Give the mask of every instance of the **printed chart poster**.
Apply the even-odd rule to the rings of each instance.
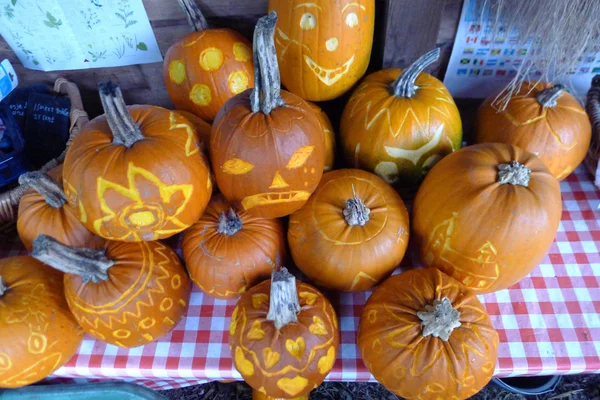
[[[492,37],[492,25],[487,23],[487,19],[475,10],[475,2],[471,0],[465,0],[453,49],[444,81],[453,97],[460,98],[485,98],[501,90],[516,76],[517,70],[522,64],[524,56],[531,52],[537,51],[534,43],[530,39],[523,48],[518,47],[518,34],[514,32],[507,32],[500,27],[496,36]],[[584,98],[591,85],[592,77],[600,73],[600,56],[596,45],[579,60],[579,65],[560,81],[579,98]],[[533,68],[529,71],[532,82],[541,79],[541,73]]]
[[[0,0],[0,34],[9,44],[25,67],[32,69],[46,71],[79,69],[120,66],[162,61],[162,57],[149,21],[141,0]]]

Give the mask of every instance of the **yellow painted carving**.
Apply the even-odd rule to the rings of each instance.
[[[184,62],[180,60],[172,60],[169,65],[169,74],[171,81],[177,84],[180,84],[184,82],[186,78],[186,70]]]
[[[310,192],[306,191],[289,191],[291,192],[264,193],[245,197],[242,201],[242,205],[246,211],[257,206],[267,205],[281,203],[285,203],[299,201],[306,201],[310,196]]]
[[[299,295],[300,298],[304,299],[305,303],[308,305],[314,305],[317,299],[318,299],[318,295],[314,293],[308,292],[300,292]]]
[[[176,274],[171,278],[171,286],[173,289],[177,289],[181,287],[181,279],[180,275]],[[183,301],[182,299],[181,301]]]
[[[280,355],[278,352],[274,351],[269,347],[267,347],[263,349],[263,358],[266,368],[271,368],[277,364],[280,359]]]
[[[258,390],[260,392],[264,394],[267,394],[266,391],[262,385]]]
[[[362,280],[366,279],[371,281],[375,283],[377,282],[377,280],[366,273],[362,271],[360,271],[355,277],[351,286],[351,290],[355,290],[354,289],[360,282]]]
[[[309,327],[309,331],[313,334],[319,336],[323,336],[327,335],[327,330],[325,324],[323,320],[317,316],[313,316],[313,322]]]
[[[195,104],[202,106],[206,106],[210,104],[212,100],[212,94],[211,90],[207,85],[203,84],[195,84],[192,88],[190,92],[189,97]]]
[[[359,167],[359,156],[361,144],[359,143],[358,143],[355,148],[354,161],[354,167],[357,168]]]
[[[261,329],[261,322],[257,320],[255,321],[254,321],[250,330],[247,335],[248,340],[261,340],[264,338],[265,334],[264,330]]]
[[[269,189],[277,189],[282,188],[289,187],[289,185],[283,178],[280,174],[279,171],[276,171],[274,178]]]
[[[187,123],[177,123],[176,114],[172,112],[170,114],[170,131],[177,129],[185,129],[187,136],[185,148],[186,152],[186,156],[188,157],[195,154],[199,152],[200,150],[197,144],[194,139],[195,136],[193,128]]]
[[[228,80],[228,86],[231,93],[236,94],[240,93],[244,91],[248,88],[249,78],[246,72],[241,70],[237,70],[239,71],[234,71],[229,75]]]
[[[27,342],[28,350],[31,354],[40,354],[44,353],[47,347],[48,340],[46,336],[40,333],[35,332],[31,332]]]
[[[306,63],[309,68],[321,82],[328,86],[331,86],[338,82],[344,76],[348,73],[350,68],[355,60],[355,55],[352,55],[352,57],[340,67],[333,69],[328,69],[323,67],[314,61],[312,58],[305,54],[304,59]]]
[[[440,124],[436,132],[431,140],[419,148],[414,150],[405,149],[387,146],[385,146],[386,151],[389,156],[396,158],[400,158],[405,159],[411,161],[415,166],[423,155],[435,149],[439,144],[441,140],[443,134],[444,128],[444,124]]]
[[[317,20],[314,14],[310,13],[304,13],[301,18],[300,21],[300,27],[304,30],[312,30],[316,27],[317,23]]]
[[[252,58],[252,53],[249,47],[245,44],[240,42],[236,42],[233,46],[233,50],[234,56],[236,61],[244,62],[248,62],[253,59]]]
[[[346,17],[345,23],[350,27],[353,28],[359,25],[359,20],[357,14],[353,12],[350,12]]]
[[[288,378],[282,378],[277,381],[277,385],[281,390],[285,392],[292,397],[296,396],[296,395],[304,390],[308,384],[308,380],[300,375],[298,375],[292,379]]]
[[[367,318],[370,323],[375,323],[377,319],[377,310],[375,309],[371,310],[370,310],[367,315]]]
[[[437,393],[441,393],[445,391],[445,387],[438,383],[432,383],[426,387],[426,391],[428,392]]]
[[[131,332],[129,330],[123,329],[118,329],[113,332],[113,336],[120,339],[125,339],[131,336]]]
[[[269,301],[269,298],[267,294],[262,293],[252,294],[252,304],[254,309],[259,309],[262,305],[263,304]]]
[[[4,353],[0,353],[0,371],[5,371],[11,369],[13,364],[11,359],[8,355]]]
[[[333,52],[337,49],[339,45],[339,41],[337,38],[333,37],[326,41],[326,47],[328,51]]]
[[[336,355],[336,351],[334,346],[331,346],[328,350],[326,355],[322,357],[318,360],[318,367],[319,373],[324,375],[328,373],[332,368],[335,362]]]
[[[243,160],[237,158],[233,158],[225,162],[222,167],[223,172],[228,174],[237,175],[242,175],[247,173],[251,171],[255,166],[252,164]]]
[[[166,298],[163,298],[159,306],[160,311],[164,312],[169,310],[172,308],[173,304],[174,303],[172,299],[168,297],[164,297]]]
[[[147,317],[145,318],[139,322],[138,327],[138,329],[149,329],[153,327],[156,323],[156,321],[154,318],[150,317]]]
[[[142,335],[148,342],[152,342],[154,340],[153,336],[147,333],[143,333]]]
[[[353,7],[358,7],[364,11],[366,10],[366,7],[358,2],[350,2],[344,6],[342,10],[342,15],[348,8]]]
[[[53,371],[61,365],[62,353],[57,352],[46,356],[38,360],[32,365],[23,370],[15,372],[16,374],[4,379],[0,379],[0,385],[4,387],[7,386],[23,386],[30,383],[30,376],[34,375],[38,375],[42,367],[48,371]]]
[[[164,323],[172,326],[176,324],[174,322],[171,318],[167,317],[164,317],[163,320]]]
[[[382,347],[381,340],[378,338],[374,340],[372,344],[372,348],[375,353],[379,353],[381,352],[383,348]]]
[[[211,47],[204,50],[201,54],[199,58],[199,62],[202,69],[206,71],[216,71],[222,66],[223,62],[223,53],[219,48]]]
[[[295,341],[290,339],[287,339],[285,345],[286,348],[289,353],[300,361],[302,359],[305,349],[305,341],[303,337],[298,337]]]
[[[156,222],[156,218],[152,212],[148,211],[141,211],[130,214],[128,218],[130,222],[134,225],[138,227],[146,227],[151,225]]]
[[[254,367],[252,363],[248,360],[247,360],[242,351],[241,347],[236,347],[235,352],[235,361],[237,368],[242,375],[248,376],[252,376],[254,373]]]
[[[314,146],[303,146],[296,150],[293,154],[286,167],[288,169],[294,169],[302,167],[307,161],[310,156],[314,150]]]
[[[399,169],[396,163],[387,161],[380,162],[375,168],[374,172],[388,183],[392,184],[398,181],[399,177]]]
[[[236,306],[232,314],[231,319],[229,331],[231,336],[232,336],[235,334],[237,325],[237,317],[239,310],[240,309]]]

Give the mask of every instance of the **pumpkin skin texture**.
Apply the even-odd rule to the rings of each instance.
[[[271,397],[264,394],[263,393],[253,389],[252,394],[252,400],[309,400],[309,395],[305,395],[291,399],[279,398]]]
[[[558,182],[539,158],[515,146],[495,143],[475,145],[462,149],[442,160],[428,175],[418,191],[413,204],[412,228],[424,265],[437,268],[479,293],[491,292],[507,288],[525,277],[546,255],[553,241],[559,225],[562,209],[561,196]],[[516,161],[531,170],[528,186],[498,183],[500,165]]]
[[[192,281],[206,293],[220,299],[236,298],[252,286],[270,277],[272,269],[281,265],[281,261],[286,252],[284,226],[280,220],[257,218],[245,212],[235,212],[221,194],[215,194],[211,200],[203,216],[183,234],[182,250]],[[234,223],[234,227],[226,226]],[[230,210],[234,212],[232,217]]]
[[[153,106],[143,105],[126,107],[127,113],[118,117],[130,120],[139,127],[140,134],[130,143],[122,145],[121,136],[136,135],[132,133],[116,134],[105,114],[90,121],[74,140],[67,151],[63,171],[63,181],[68,201],[79,210],[79,219],[90,231],[106,239],[122,241],[148,241],[167,238],[187,228],[201,216],[209,200],[212,190],[208,164],[195,141],[197,134],[191,124],[176,112]],[[101,88],[101,95],[116,102],[120,96],[112,97],[109,86]]]
[[[98,248],[103,247],[105,240],[92,234],[80,221],[76,210],[66,203],[66,198],[62,189],[62,164],[48,171],[47,175],[56,183],[61,197],[60,202],[62,206],[54,207],[47,201],[45,197],[33,188],[29,188],[24,194],[19,203],[17,229],[19,236],[24,246],[28,251],[32,251],[32,241],[40,234],[45,234],[55,237],[60,241],[71,246]]]
[[[496,363],[499,338],[486,311],[473,292],[440,271],[432,268],[407,271],[391,277],[375,289],[363,310],[359,326],[357,341],[364,363],[376,379],[389,390],[408,400],[458,400],[467,399],[481,390],[491,379]],[[423,322],[417,313],[423,311],[436,300],[441,301],[444,297],[448,299],[452,307],[460,313],[458,320],[461,324],[452,330],[447,341],[432,335],[424,336]]]
[[[7,290],[0,296],[0,334],[3,339],[0,343],[0,358],[2,367],[0,371],[0,388],[17,388],[34,383],[46,377],[69,361],[76,352],[85,334],[71,314],[63,293],[63,274],[28,256],[20,256],[0,259],[0,268],[1,286]]]
[[[335,161],[336,143],[335,133],[331,122],[328,116],[320,107],[313,103],[307,102],[311,108],[315,113],[323,130],[325,143],[324,152],[325,150],[324,167],[324,172],[332,170],[334,166]]]
[[[476,126],[476,143],[489,143],[496,142],[512,144],[539,156],[554,176],[559,180],[563,180],[585,159],[590,143],[592,130],[589,118],[584,109],[570,93],[563,92],[546,107],[541,104],[537,98],[543,91],[549,89],[552,85],[541,82],[536,85],[528,83],[523,84],[518,92],[512,97],[504,111],[498,112],[492,105],[496,96],[490,96],[479,108]],[[554,89],[561,90],[560,86]]]
[[[365,73],[369,64],[373,40],[375,13],[375,0],[337,0],[333,1],[317,0],[307,3],[297,4],[291,8],[289,0],[269,0],[269,11],[276,11],[279,16],[276,34],[276,47],[282,82],[288,90],[306,100],[317,101],[331,100],[340,96],[349,90]]]
[[[403,71],[398,69],[386,69],[374,73],[366,77],[353,93],[344,110],[341,121],[341,145],[348,165],[375,173],[391,184],[400,185],[413,185],[420,182],[432,166],[443,157],[460,148],[462,139],[462,124],[459,112],[450,94],[441,81],[426,73],[421,73],[416,76],[416,91],[412,97],[395,96],[390,90],[390,86],[398,79]]]
[[[316,191],[302,208],[290,216],[288,238],[291,254],[297,267],[311,279],[320,285],[340,291],[363,291],[369,289],[388,276],[400,263],[405,253],[409,239],[409,217],[404,203],[394,189],[377,176],[362,170],[344,169],[325,173]],[[353,193],[370,211],[369,218],[364,225],[351,225],[345,214],[348,202],[353,199]]]
[[[267,320],[270,300],[271,280],[266,280],[249,290],[241,296],[232,315],[229,341],[235,366],[247,383],[254,389],[274,398],[292,398],[306,395],[314,388],[320,385],[333,366],[335,361],[339,342],[338,324],[335,312],[329,301],[318,291],[310,285],[296,281],[296,287],[299,298],[300,311],[297,316],[298,321],[276,329],[272,321]]]
[[[177,112],[191,123],[195,130],[196,136],[196,142],[201,151],[206,152],[208,151],[208,146],[210,142],[211,125],[195,115],[189,112],[181,110],[177,110]]]

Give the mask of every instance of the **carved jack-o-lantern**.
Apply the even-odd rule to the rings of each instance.
[[[269,0],[269,9],[277,12],[280,16],[276,32],[276,44],[278,59],[281,69],[282,81],[287,89],[307,100],[318,101],[329,100],[340,96],[352,87],[365,73],[369,63],[373,39],[375,9],[373,0],[338,0],[334,1],[314,0],[309,2],[282,0]]]

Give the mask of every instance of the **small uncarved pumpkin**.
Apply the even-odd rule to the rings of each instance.
[[[332,170],[334,166],[335,161],[336,147],[336,142],[335,133],[331,122],[328,116],[320,107],[313,103],[307,102],[311,108],[316,114],[324,133],[324,140],[325,145],[324,150],[325,154],[324,163],[324,172]]]
[[[203,216],[183,234],[182,250],[192,281],[206,293],[214,297],[224,299],[235,298],[252,286],[270,277],[272,270],[281,266],[282,258],[286,252],[284,228],[281,220],[257,218],[250,215],[246,212],[234,210],[221,194],[215,194],[211,200]]]
[[[191,291],[191,285],[186,271],[175,253],[160,242],[142,242],[132,243],[108,241],[105,249],[95,249],[77,248],[66,246],[45,235],[41,235],[33,241],[33,257],[65,273],[64,282],[64,293],[70,309],[78,322],[87,333],[102,341],[122,347],[129,348],[147,344],[169,333],[181,319],[186,311]]]
[[[187,228],[201,216],[209,200],[212,190],[208,164],[196,142],[197,134],[193,126],[176,112],[149,105],[126,107],[120,89],[110,82],[99,84],[101,98],[106,114],[98,117],[89,122],[74,140],[68,149],[63,168],[63,184],[69,203],[78,209],[81,222],[93,233],[110,240],[128,241],[155,240],[169,237]]]
[[[30,186],[21,199],[19,203],[17,225],[18,234],[24,246],[28,251],[32,251],[32,242],[40,234],[49,235],[64,243],[72,246],[97,248],[103,247],[104,239],[94,235],[80,222],[77,210],[73,209],[66,201],[66,197],[62,185],[62,165],[52,169],[46,174],[39,172],[28,172],[19,177],[20,184]]]
[[[209,122],[213,120],[221,107],[231,97],[252,87],[254,78],[251,46],[247,39],[237,32],[230,29],[209,29],[207,22],[193,0],[178,0],[195,32],[188,34],[171,46],[166,53],[164,61],[164,80],[171,100],[177,109],[189,111]]]
[[[553,241],[559,225],[562,207],[559,183],[538,157],[515,146],[497,143],[470,146],[460,150],[444,159],[432,169],[420,187],[413,204],[412,225],[413,237],[418,245],[423,263],[441,270],[479,293],[491,292],[509,287],[525,277],[546,255]]]
[[[496,142],[512,144],[539,156],[556,178],[560,180],[565,178],[585,159],[590,143],[592,130],[588,115],[579,102],[560,85],[553,86],[541,82],[536,84],[524,83],[516,94],[510,99],[505,110],[499,111],[494,107],[495,95],[489,97],[480,107],[477,118],[476,141],[480,143],[491,143]]]
[[[459,112],[448,90],[438,79],[422,71],[439,57],[439,48],[426,54],[405,70],[392,69],[382,70],[367,76],[354,92],[344,110],[341,121],[341,144],[348,165],[374,172],[390,184],[409,185],[420,182],[432,166],[445,156],[460,148],[462,139],[462,125]]]
[[[409,220],[406,208],[402,200],[395,190],[376,175],[361,170],[343,169],[324,174],[318,188],[303,207],[290,216],[288,239],[292,256],[297,267],[318,284],[341,291],[361,291],[369,289],[388,276],[400,263],[405,253],[409,239]]]
[[[364,363],[376,379],[389,390],[408,400],[466,399],[480,391],[491,379],[496,363],[499,338],[485,309],[472,291],[438,270],[429,268],[408,271],[390,278],[377,287],[365,305],[360,320],[357,341]]]
[[[339,335],[337,317],[329,301],[321,293],[311,286],[297,281],[284,267],[280,271],[274,271],[272,279],[264,281],[243,294],[234,309],[231,321],[229,341],[235,366],[247,383],[254,389],[271,397],[288,399],[306,395],[323,381],[334,365],[339,343]]]
[[[221,192],[236,208],[264,218],[275,218],[288,215],[301,207],[317,186],[324,168],[324,144],[323,131],[315,114],[307,103],[300,98],[281,89],[273,38],[277,17],[274,13],[259,20],[254,34],[255,88],[242,93],[228,101],[221,110],[214,122],[211,136],[210,155],[216,181]]]
[[[28,256],[20,256],[0,259],[0,337],[0,388],[16,388],[34,383],[46,377],[69,361],[76,352],[85,334],[71,314],[64,296],[63,283],[63,274]]]
[[[252,400],[309,400],[309,395],[305,395],[297,397],[295,397],[291,399],[271,397],[257,390],[253,389],[252,394]]]

